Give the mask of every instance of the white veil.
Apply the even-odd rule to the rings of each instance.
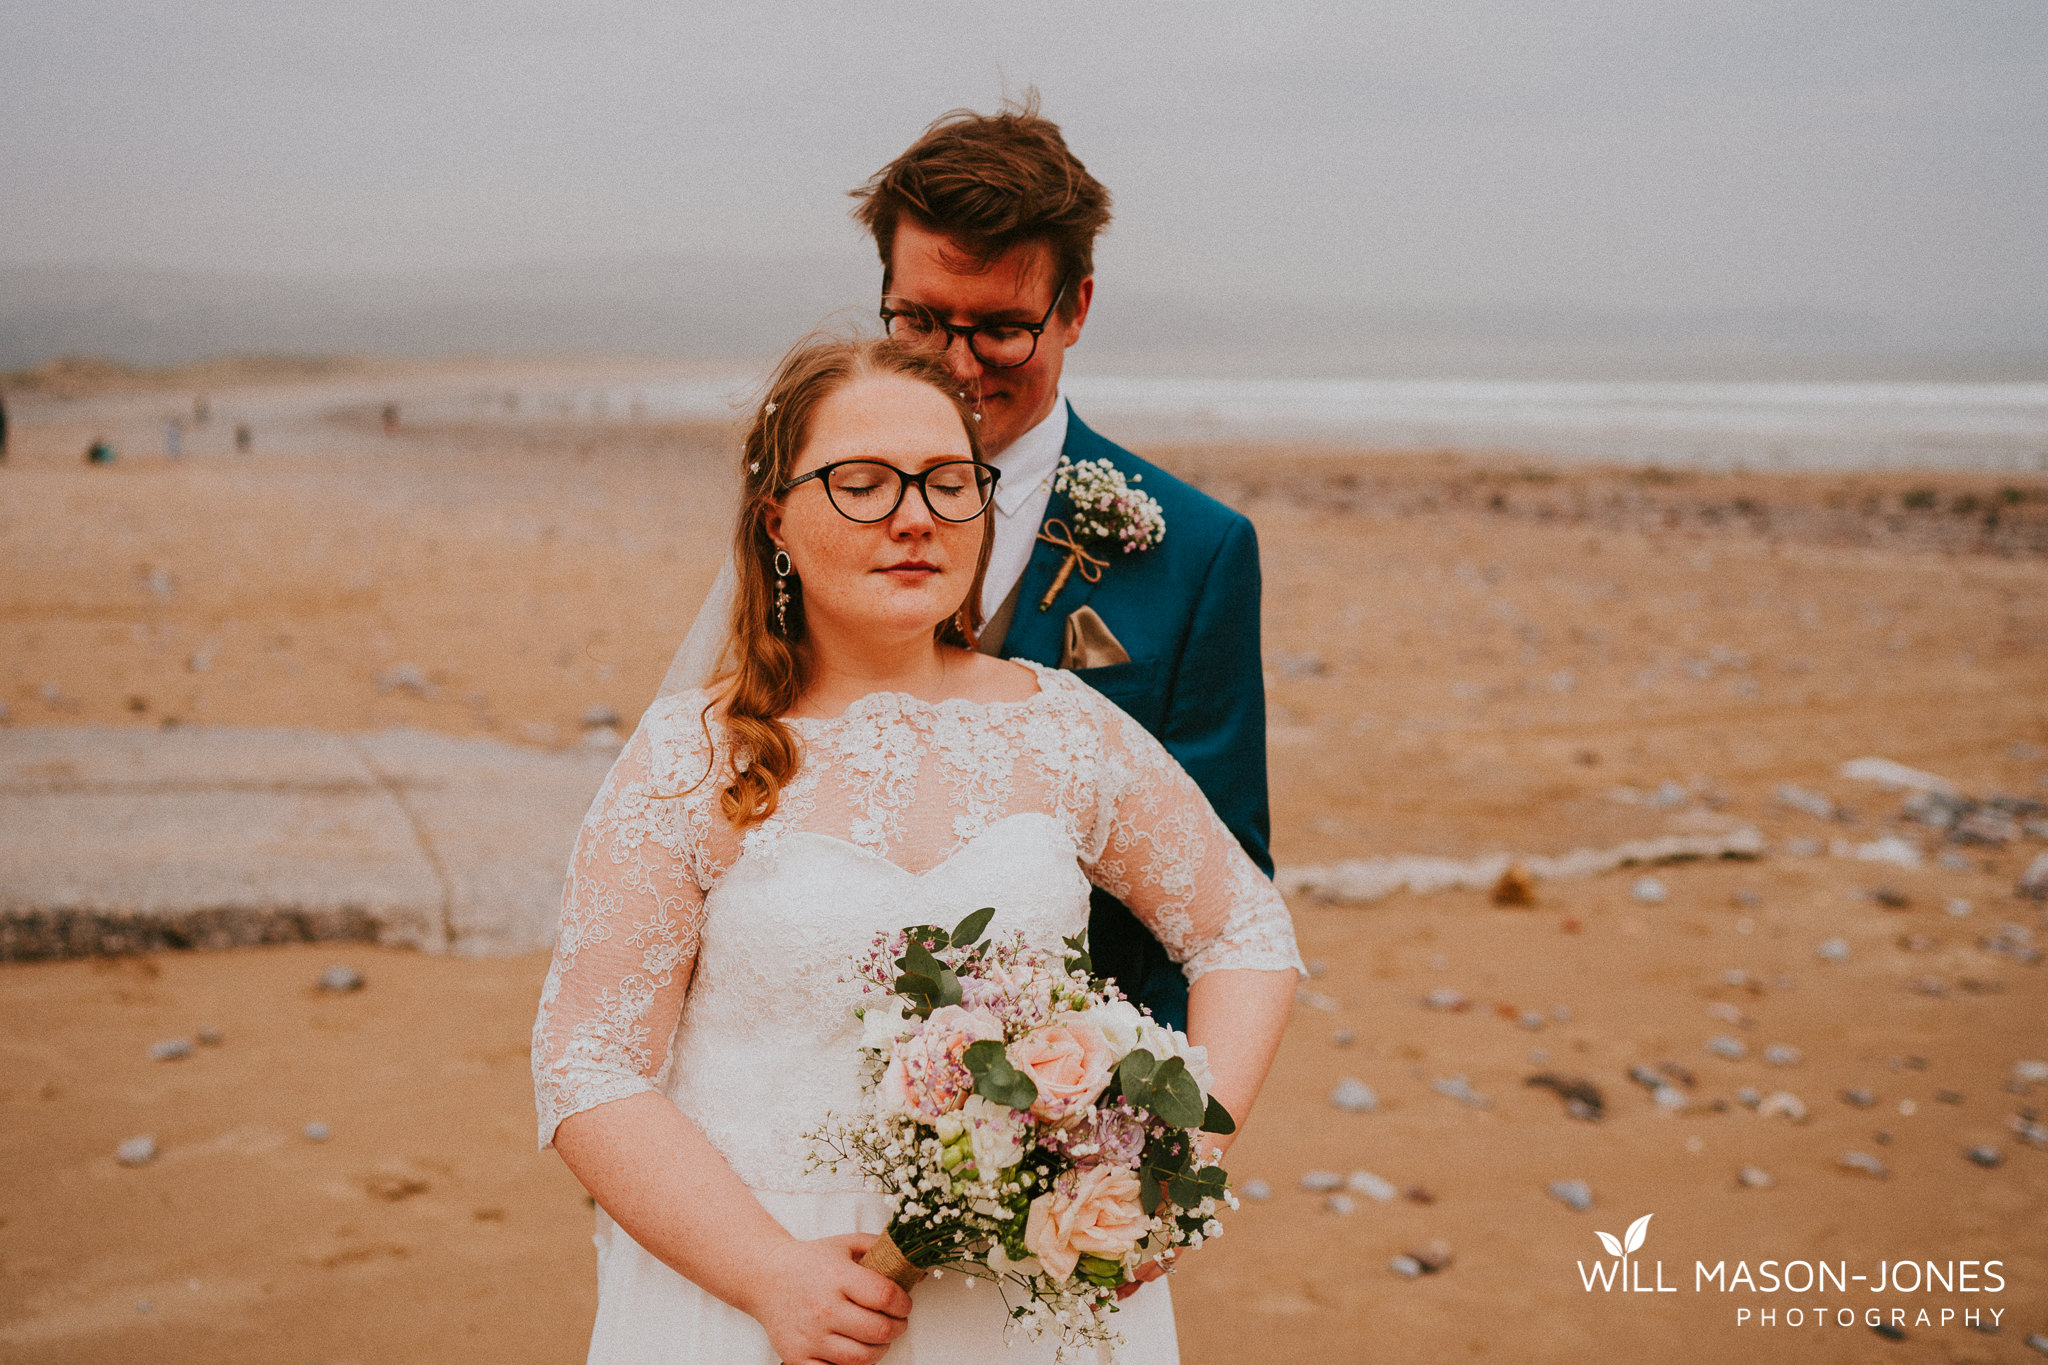
[[[703,687],[715,675],[724,653],[731,612],[737,585],[733,561],[728,553],[689,630],[675,654],[657,694],[657,699]]]

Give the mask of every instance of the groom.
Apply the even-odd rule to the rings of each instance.
[[[1092,245],[1110,217],[1110,194],[1068,149],[1057,125],[1038,116],[1034,100],[993,116],[949,113],[856,192],[856,217],[873,234],[883,265],[882,314],[893,336],[944,349],[944,357],[978,405],[985,451],[1002,472],[993,515],[995,536],[982,599],[984,652],[1070,667],[1152,732],[1191,775],[1253,860],[1271,875],[1259,619],[1260,575],[1254,530],[1246,518],[1092,431],[1072,411],[1060,387],[1065,353],[1080,337],[1093,300]],[[1125,555],[1116,547],[1092,546],[1101,565],[1083,564],[1052,592],[1070,550],[1041,537],[1072,535],[1074,505],[1051,485],[1061,456],[1074,463],[1105,460],[1161,505],[1166,533],[1157,546]],[[1098,890],[1091,911],[1090,941],[1095,967],[1164,1021],[1186,1027],[1187,983],[1158,943],[1118,901]]]

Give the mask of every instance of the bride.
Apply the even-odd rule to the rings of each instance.
[[[732,554],[739,578],[724,671],[708,689],[663,697],[648,710],[594,802],[580,834],[533,1038],[539,1130],[597,1201],[599,1297],[590,1360],[612,1362],[1000,1362],[1050,1361],[1052,1341],[1004,1343],[1006,1313],[998,1290],[956,1274],[922,1281],[911,1294],[858,1263],[891,1210],[855,1176],[807,1170],[805,1132],[858,1102],[855,957],[884,932],[997,907],[996,927],[1050,948],[1087,927],[1090,882],[1112,892],[1142,918],[1191,979],[1189,1035],[1207,1051],[1214,1095],[1243,1123],[1279,1044],[1299,963],[1285,906],[1177,765],[1142,727],[1069,674],[973,652],[996,471],[981,460],[974,418],[940,363],[879,341],[807,343],[785,359],[746,435],[744,483]],[[1128,1363],[1178,1359],[1166,1285],[1131,1286],[1116,1316]]]

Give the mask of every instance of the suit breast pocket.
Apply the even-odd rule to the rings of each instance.
[[[1103,667],[1075,670],[1074,675],[1113,702],[1155,735],[1163,713],[1163,698],[1160,694],[1158,661],[1151,659],[1139,659]]]

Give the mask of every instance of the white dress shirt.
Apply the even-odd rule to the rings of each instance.
[[[984,620],[989,619],[1021,578],[1031,556],[1051,496],[1052,482],[1066,439],[1070,411],[1062,387],[1048,415],[990,461],[1001,471],[994,502],[994,539],[985,577],[981,606]]]

